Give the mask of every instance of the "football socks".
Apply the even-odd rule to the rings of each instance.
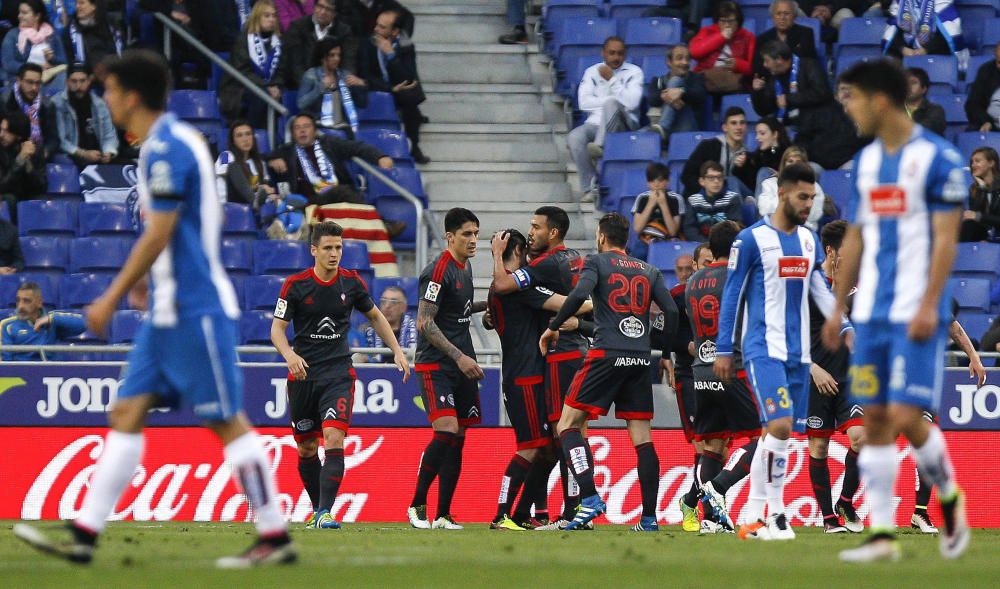
[[[257,435],[251,431],[230,442],[224,449],[225,459],[232,467],[242,490],[256,515],[256,529],[261,536],[286,535],[286,523],[278,505],[276,488],[265,451]]]
[[[782,440],[772,436],[767,436],[763,444],[763,463],[765,467],[765,492],[769,513],[773,515],[784,514],[784,488],[788,454],[787,449],[789,440]]]
[[[510,461],[502,479],[498,501],[497,514],[493,521],[500,521],[503,516],[510,514],[511,505],[520,490],[531,467],[532,463],[519,455],[515,454]]]
[[[831,494],[830,472],[827,458],[818,458],[810,456],[809,461],[809,471],[813,492],[821,510],[824,521],[835,524],[839,524],[837,517],[834,513],[833,508]]]
[[[721,494],[725,495],[731,487],[748,475],[750,471],[752,461],[757,448],[758,440],[754,439],[732,453],[730,457],[730,465],[725,468],[715,477],[711,481],[716,490]],[[732,458],[738,453],[735,462]]]
[[[461,471],[463,450],[465,437],[454,436],[451,441],[442,461],[439,474],[439,488],[437,518],[451,515],[451,504]]]
[[[321,470],[320,483],[320,493],[319,510],[331,511],[344,475],[345,469],[343,448],[338,448],[334,449],[327,449],[325,455],[325,460]]]
[[[298,471],[304,487],[310,499],[314,513],[318,509],[320,492],[319,483],[322,464],[318,454],[311,457],[299,457],[298,464]]]
[[[920,448],[914,447],[917,464],[925,479],[932,486],[937,486],[939,498],[949,499],[953,497],[957,491],[952,464],[947,449],[943,435],[938,427],[931,425],[927,440]]]
[[[858,466],[858,453],[852,449],[848,449],[845,459],[845,468],[840,501],[849,504],[853,504],[855,494],[856,494],[860,485],[860,478]]]
[[[646,442],[635,447],[638,465],[637,470],[641,492],[643,509],[642,514],[643,518],[651,517],[655,527],[656,505],[658,497],[660,463],[652,442]]]
[[[580,496],[585,497],[590,497],[597,494],[593,478],[593,456],[588,443],[583,437],[579,429],[571,428],[564,431],[560,437],[565,457],[580,488]]]
[[[419,468],[417,485],[411,506],[421,506],[427,504],[427,493],[434,480],[438,475],[441,467],[442,461],[456,434],[451,432],[434,431],[432,439],[426,448],[423,455]]]
[[[895,529],[894,512],[894,489],[898,472],[898,466],[896,462],[896,444],[878,445],[867,444],[863,447],[859,455],[858,464],[865,487],[866,498],[870,508],[870,527],[875,532],[886,532],[890,533]]]
[[[95,470],[78,519],[76,524],[98,535],[105,527],[107,518],[111,515],[115,505],[140,463],[144,448],[144,436],[140,433],[126,433],[112,430],[106,436],[103,450],[97,462]]]

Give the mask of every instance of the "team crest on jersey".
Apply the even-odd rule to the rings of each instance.
[[[640,320],[633,316],[629,316],[622,320],[619,325],[620,332],[627,337],[635,339],[642,337],[645,333],[645,329],[643,324]]]
[[[772,399],[766,399],[765,404],[766,409],[768,414],[774,415],[776,413],[777,407]]]
[[[813,252],[814,247],[811,239],[810,239],[805,242],[804,247],[805,251],[811,253]]]
[[[809,262],[808,258],[801,256],[781,256],[778,261],[778,274],[780,278],[792,279],[791,278],[803,279],[808,276],[809,266]]]
[[[158,160],[152,164],[150,169],[149,186],[151,193],[156,194],[171,194],[175,193],[172,175],[173,173],[170,164],[164,160]]]
[[[431,281],[428,285],[424,295],[425,299],[431,302],[437,302],[441,287],[442,286],[438,283]]]
[[[907,203],[905,190],[901,187],[894,185],[882,185],[871,189],[869,193],[871,210],[873,214],[884,216],[899,216],[905,214],[907,210]]]

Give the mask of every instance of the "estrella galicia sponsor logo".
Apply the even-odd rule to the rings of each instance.
[[[294,424],[295,429],[299,431],[308,431],[312,429],[315,425],[313,419],[304,419],[299,421]]]
[[[698,349],[698,356],[701,361],[705,363],[713,363],[716,357],[717,350],[715,342],[711,340],[707,340],[701,344]]]
[[[622,334],[629,338],[636,339],[642,337],[645,333],[645,328],[642,321],[633,316],[629,316],[622,320],[619,325],[619,329]]]
[[[614,365],[616,367],[643,366],[650,366],[651,364],[650,360],[646,358],[629,357],[624,356],[620,357],[616,357]]]
[[[809,416],[806,421],[807,426],[811,429],[821,429],[824,423],[823,419],[818,416]]]

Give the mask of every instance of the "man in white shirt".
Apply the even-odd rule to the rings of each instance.
[[[643,95],[643,73],[639,67],[625,62],[626,46],[621,38],[613,36],[605,40],[602,50],[603,63],[592,66],[585,71],[578,90],[578,107],[589,115],[584,124],[569,132],[568,141],[569,148],[577,167],[584,202],[592,202],[596,194],[594,160],[603,154],[604,139],[607,133],[637,129],[640,103]]]

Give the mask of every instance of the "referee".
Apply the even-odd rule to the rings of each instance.
[[[271,330],[272,341],[287,363],[289,371],[287,391],[290,416],[299,454],[299,474],[316,511],[307,521],[307,526],[328,529],[341,528],[330,513],[345,471],[343,442],[350,423],[356,376],[352,363],[348,340],[351,312],[356,309],[365,315],[381,339],[393,351],[393,362],[404,375],[403,382],[409,378],[410,367],[391,327],[370,297],[366,284],[355,271],[339,268],[343,247],[342,228],[334,222],[323,222],[313,226],[310,250],[316,261],[313,267],[286,279],[276,303]],[[318,455],[318,440],[321,436],[324,440],[325,460],[321,467]],[[294,325],[294,349],[289,343],[285,332],[290,321]]]

